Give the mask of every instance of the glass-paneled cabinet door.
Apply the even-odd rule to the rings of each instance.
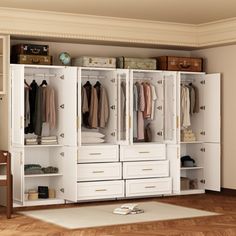
[[[117,122],[117,139],[119,144],[128,144],[129,142],[129,92],[129,70],[119,69],[117,69],[117,95],[118,93],[117,102],[118,111]]]
[[[163,72],[164,84],[164,140],[168,143],[176,143],[177,138],[176,140],[177,119],[176,98],[177,98],[176,94],[177,88],[176,90],[177,78],[177,73],[175,72]]]

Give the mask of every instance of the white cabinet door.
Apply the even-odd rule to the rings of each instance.
[[[58,155],[58,167],[63,176],[61,177],[60,181],[58,181],[57,185],[58,193],[58,197],[69,201],[75,202],[77,199],[77,148],[75,147],[63,147],[63,150],[58,150],[57,157]]]
[[[11,145],[14,147],[22,147],[24,144],[24,66],[16,65],[12,66],[11,67]]]
[[[23,205],[24,186],[24,161],[23,159],[24,153],[23,149],[18,149],[16,148],[11,150],[12,165],[13,181],[13,200],[19,203],[22,203]]]
[[[77,96],[77,68],[73,67],[64,67],[66,68],[53,69],[52,72],[57,75],[57,78],[51,80],[50,82],[55,90],[57,97],[57,126],[59,137],[59,143],[60,143],[66,146],[77,146],[77,100],[76,102]]]
[[[164,140],[168,143],[176,143],[177,138],[176,136],[177,126],[176,122],[177,118],[177,109],[176,105],[177,99],[177,92],[176,88],[177,82],[177,73],[175,72],[164,72],[164,118],[165,116],[164,123]]]
[[[117,118],[117,129],[118,127],[117,135],[117,139],[119,144],[128,144],[129,142],[129,92],[129,70],[121,69],[117,69],[117,95],[118,93],[117,102],[118,111]]]
[[[221,173],[221,169],[220,150],[220,144],[218,143],[206,143],[202,146],[204,146],[205,153],[204,154],[204,171],[205,185],[205,189],[215,191],[220,191],[221,187],[221,179],[220,177]]]
[[[77,144],[77,100],[76,102],[77,94],[77,68],[73,67],[66,67],[64,70],[63,91],[64,110],[63,117],[63,125],[64,141],[64,145],[71,146],[76,146]]]
[[[205,136],[204,141],[207,142],[220,142],[220,138],[221,116],[220,112],[221,100],[221,95],[220,90],[221,92],[220,83],[220,74],[218,73],[216,74],[209,74],[205,76],[204,95],[204,107],[205,105],[204,126]]]
[[[178,145],[169,145],[168,143],[167,148],[167,159],[169,160],[170,166],[170,176],[172,179],[172,183],[173,193],[175,194],[179,194],[180,192],[180,179],[181,175],[180,170],[180,146]]]

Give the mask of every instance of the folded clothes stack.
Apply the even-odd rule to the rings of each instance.
[[[36,138],[26,138],[25,141],[25,145],[37,145],[38,143],[38,139]]]
[[[103,143],[105,142],[104,137],[105,139],[105,135],[97,131],[82,131],[82,135],[81,136],[82,140],[82,144],[88,144],[99,143]]]
[[[41,165],[37,164],[26,164],[25,166],[24,164],[24,169],[25,175],[42,174],[54,174],[59,172],[59,169],[56,167],[50,166],[43,168]]]
[[[192,142],[196,141],[196,137],[192,130],[190,129],[186,129],[188,130],[182,130],[181,133],[181,141],[184,142]]]
[[[25,175],[40,174],[44,174],[44,171],[43,173],[41,165],[37,164],[26,164],[25,166],[24,164],[24,169]]]
[[[41,138],[41,145],[54,145],[58,144],[58,141],[57,136],[44,136],[42,137]]]

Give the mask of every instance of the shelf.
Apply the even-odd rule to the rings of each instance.
[[[6,180],[7,179],[6,175],[0,175],[0,180]]]
[[[62,174],[58,173],[55,173],[51,174],[38,174],[24,175],[25,178],[35,178],[38,177],[36,178],[41,177],[51,177],[64,176]]]
[[[182,144],[200,144],[205,142],[203,141],[191,141],[187,142],[179,142]]]
[[[53,147],[63,147],[63,145],[58,144],[55,144],[51,145],[24,145],[25,148],[38,148]]]
[[[0,163],[0,166],[6,166],[8,164],[6,163]]]
[[[44,205],[62,204],[64,204],[64,200],[55,198],[56,199],[42,199],[32,200],[28,200],[24,202],[24,206],[29,206]]]
[[[181,167],[181,170],[196,170],[203,169],[203,167]]]
[[[196,194],[200,194],[205,193],[205,190],[203,189],[191,189],[189,190],[181,190],[181,195],[187,195]]]

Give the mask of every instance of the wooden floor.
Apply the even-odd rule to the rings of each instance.
[[[72,236],[151,236],[164,235],[162,236],[171,235],[171,236],[178,235],[189,236],[194,235],[201,236],[205,235],[210,236],[236,236],[236,196],[227,196],[219,194],[207,193],[208,194],[189,196],[167,197],[164,198],[146,199],[151,201],[155,200],[159,202],[169,203],[189,207],[221,213],[221,215],[178,220],[161,221],[148,223],[123,225],[77,230],[69,230],[44,222],[14,213],[12,220],[7,220],[3,212],[3,208],[0,209],[0,236],[7,236],[12,235],[19,236],[23,235],[32,236],[42,236],[40,235],[57,236],[65,235]],[[92,204],[86,203],[85,205],[94,205]]]

